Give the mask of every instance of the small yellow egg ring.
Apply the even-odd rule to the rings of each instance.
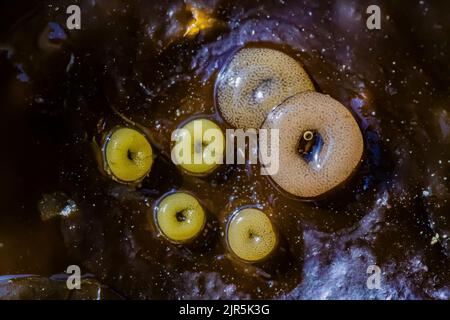
[[[225,150],[225,138],[222,129],[213,121],[206,118],[196,118],[186,122],[178,128],[177,133],[172,136],[172,140],[177,140],[172,147],[172,158],[177,165],[186,173],[190,175],[203,176],[210,174],[223,163],[223,157]],[[192,140],[189,142],[191,151],[190,156],[193,161],[196,151],[196,145],[201,144],[203,149],[201,156],[202,163],[187,163],[180,160],[181,157],[180,150],[175,151],[179,142],[182,145],[181,139],[188,139],[189,136]],[[203,140],[205,131],[210,130],[215,130],[219,137],[218,145],[221,145],[219,152],[216,157],[209,156],[208,152],[209,152],[208,145],[203,146],[204,142],[209,143],[216,143],[217,142]],[[194,132],[196,131],[196,127],[198,123],[201,123],[201,139],[199,139]],[[206,163],[205,158],[207,156],[212,163]]]
[[[153,151],[151,145],[143,133],[137,130],[125,127],[115,128],[107,137],[103,149],[105,167],[106,171],[112,175],[117,181],[125,183],[132,183],[141,181],[150,172],[153,162]]]
[[[156,224],[163,235],[170,241],[176,243],[183,243],[191,241],[201,233],[206,223],[206,215],[204,209],[196,198],[189,193],[182,191],[176,191],[163,196],[155,207],[154,216]],[[180,212],[183,216],[184,221],[179,219]],[[192,220],[196,220],[195,223],[190,223]],[[176,199],[177,203],[173,203]],[[176,230],[173,230],[174,225]]]
[[[277,233],[275,228],[268,216],[262,211],[256,208],[248,208],[242,208],[232,214],[227,224],[226,233],[226,241],[230,252],[239,259],[245,262],[252,263],[261,262],[270,256],[274,251],[277,245],[278,241]]]

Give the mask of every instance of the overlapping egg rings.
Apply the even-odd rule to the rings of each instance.
[[[277,153],[279,165],[278,170],[266,173],[278,188],[299,199],[313,199],[329,192],[345,182],[357,168],[362,158],[364,146],[363,137],[357,122],[350,111],[342,104],[328,95],[317,92],[310,78],[299,62],[283,52],[274,49],[250,47],[241,49],[232,56],[222,69],[216,80],[216,103],[221,115],[228,124],[237,129],[266,130],[267,134],[260,136],[260,144],[265,145],[269,154]],[[219,166],[217,159],[223,158],[225,138],[217,124],[207,118],[197,118],[181,125],[179,131],[173,137],[175,141],[189,141],[173,145],[172,158],[186,174],[205,176],[211,173]],[[277,232],[268,215],[260,209],[249,205],[229,214],[226,232],[226,243],[231,254],[240,260],[251,263],[264,260],[274,252],[277,244]],[[151,145],[137,129],[119,128],[110,133],[105,142],[103,155],[106,171],[119,182],[130,183],[142,180],[150,171],[153,162]],[[163,196],[155,207],[155,222],[161,232],[169,241],[182,244],[190,241],[200,234],[205,224],[206,216],[201,204],[194,195],[184,191],[176,191]],[[205,131],[211,129],[221,132],[219,136],[195,135],[196,130]],[[187,154],[198,160],[194,163],[183,162],[180,158]],[[277,143],[273,144],[271,133],[278,136]],[[192,135],[201,138],[197,140],[184,140]],[[214,153],[207,149],[213,147]]]

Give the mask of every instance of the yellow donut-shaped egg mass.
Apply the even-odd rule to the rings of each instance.
[[[247,262],[255,262],[263,260],[271,254],[275,248],[277,243],[277,235],[270,219],[263,211],[255,208],[244,208],[232,215],[227,227],[227,241],[229,248],[234,255]]]
[[[205,213],[199,201],[191,194],[183,192],[175,192],[164,197],[159,203],[156,208],[156,221],[159,228],[164,235],[172,242],[186,242],[196,237],[203,229],[206,219]]]
[[[119,181],[127,183],[138,181],[143,179],[150,171],[153,161],[153,157],[152,148],[146,137],[140,132],[134,129],[128,128],[120,128],[113,131],[106,140],[104,151],[106,171],[112,174]]]

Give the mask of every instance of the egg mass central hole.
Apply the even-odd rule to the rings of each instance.
[[[249,231],[248,233],[248,237],[249,239],[254,241],[259,242],[260,236],[256,233],[253,231]]]
[[[195,144],[194,145],[194,149],[195,153],[202,153],[203,149],[207,146],[205,142],[200,140],[198,142],[197,140]]]
[[[253,99],[255,103],[262,103],[270,93],[275,85],[275,83],[274,79],[268,78],[269,79],[264,79],[257,88],[253,91],[252,96]]]
[[[180,211],[176,213],[176,218],[178,222],[182,222],[186,221],[187,218],[186,217],[185,210],[181,211]]]
[[[136,153],[131,152],[133,151],[127,150],[127,158],[132,161],[134,160],[135,154]]]
[[[298,154],[303,157],[305,161],[310,162],[316,159],[322,149],[323,145],[323,139],[319,133],[315,130],[307,130],[303,131],[299,139],[297,149]]]

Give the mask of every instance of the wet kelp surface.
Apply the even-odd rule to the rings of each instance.
[[[450,147],[450,94],[449,3],[378,2],[382,10],[382,30],[366,29],[366,1],[277,1],[164,1],[157,4],[146,1],[80,1],[82,29],[69,31],[66,27],[68,1],[20,3],[2,11],[0,51],[0,93],[2,151],[0,159],[0,275],[35,274],[42,277],[22,278],[0,277],[0,297],[46,298],[36,291],[26,291],[27,287],[55,288],[59,298],[71,298],[49,277],[74,264],[122,297],[140,299],[163,298],[402,299],[448,299],[450,295],[450,205]],[[206,178],[186,175],[170,162],[170,134],[182,121],[203,114],[227,128],[214,102],[214,85],[218,73],[232,53],[245,46],[271,47],[287,53],[302,63],[319,91],[333,96],[353,112],[363,133],[365,145],[364,161],[349,184],[320,200],[307,202],[292,198],[275,188],[256,165],[225,165]],[[231,258],[223,241],[226,216],[238,207],[255,204],[269,212],[280,233],[281,256],[263,265],[248,265]],[[156,155],[151,173],[138,187],[116,183],[99,168],[101,136],[116,126],[132,124],[147,131]],[[209,217],[205,235],[188,246],[173,245],[160,236],[150,218],[154,202],[169,190],[188,190],[199,198]],[[369,290],[366,285],[369,265],[378,265],[382,272],[380,290]],[[52,213],[65,212],[66,216],[54,218]]]

